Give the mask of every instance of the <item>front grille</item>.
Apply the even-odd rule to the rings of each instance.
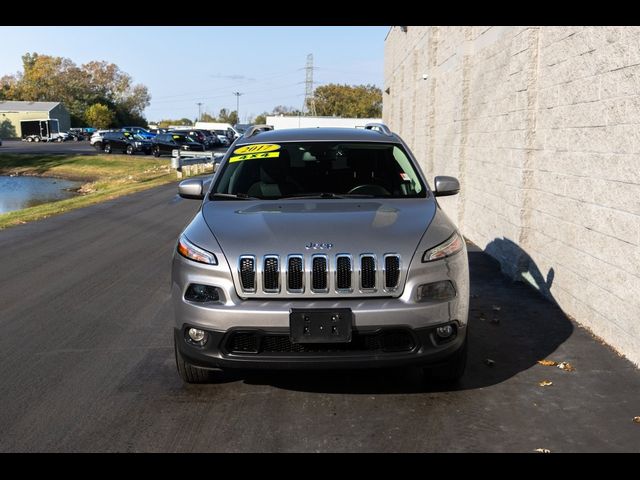
[[[410,332],[405,330],[389,330],[380,332],[368,333],[353,332],[351,342],[345,343],[311,344],[292,343],[288,333],[276,334],[264,334],[260,332],[239,332],[231,334],[225,344],[225,348],[229,353],[240,354],[264,354],[333,353],[403,352],[412,351],[416,346],[416,342]]]
[[[327,258],[323,256],[314,256],[312,263],[312,289],[315,291],[325,291],[328,289],[327,280]]]
[[[264,271],[263,287],[265,292],[279,292],[279,260],[277,256],[267,256],[264,260],[264,266],[263,273]]]
[[[361,289],[375,289],[376,285],[376,269],[375,260],[372,255],[363,255],[361,258]]]
[[[351,260],[349,256],[338,256],[336,260],[336,288],[340,290],[347,290],[351,289],[351,277],[352,275]]]
[[[288,261],[287,284],[287,289],[292,292],[299,292],[303,291],[303,260],[301,256],[291,256]]]
[[[322,294],[326,296],[356,296],[391,295],[399,289],[403,276],[401,257],[395,253],[385,254],[379,257],[373,253],[358,254],[340,253],[332,255],[321,253],[306,256],[298,252],[282,257],[274,254],[258,257],[252,254],[241,255],[238,266],[239,294],[249,296],[265,293],[269,296],[291,297],[291,294]]]
[[[388,290],[393,290],[397,288],[399,280],[400,272],[400,263],[398,255],[386,255],[385,258],[385,288]]]
[[[240,258],[240,264],[239,266],[242,289],[246,292],[253,292],[256,290],[255,279],[255,258],[251,256],[244,256]]]

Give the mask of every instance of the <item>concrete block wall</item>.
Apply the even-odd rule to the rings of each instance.
[[[408,27],[392,27],[385,41],[383,120],[407,141],[428,177],[451,174],[461,179],[461,195],[441,199],[442,206],[459,225],[465,235],[499,260],[506,275],[527,281],[553,299],[570,315],[640,365],[640,27]]]

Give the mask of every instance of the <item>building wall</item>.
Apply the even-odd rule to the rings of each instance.
[[[379,123],[383,120],[379,118],[349,118],[327,117],[299,116],[266,116],[266,124],[274,126],[274,129],[297,128],[335,127],[342,128],[362,128],[368,123]]]
[[[441,200],[444,209],[457,221],[466,236],[496,258],[507,275],[530,282],[559,304],[567,313],[640,365],[640,27],[411,27],[404,33],[398,26],[391,29],[385,42],[385,75],[383,119],[409,143],[429,178],[439,174],[457,176],[461,182],[461,194]]]
[[[55,118],[59,119],[59,127],[61,132],[69,131],[70,125],[70,118],[68,113],[64,107],[59,105],[50,111],[0,111],[0,127],[5,137],[3,138],[9,138],[15,131],[15,138],[21,138],[22,134],[20,122],[24,120],[35,120]],[[8,124],[3,122],[10,122]]]
[[[69,113],[66,109],[62,104],[58,104],[55,108],[51,110],[49,118],[54,118],[59,120],[59,127],[61,132],[67,132],[71,128],[70,117]]]

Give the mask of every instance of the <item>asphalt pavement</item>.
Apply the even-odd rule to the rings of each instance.
[[[0,149],[0,154],[13,154],[17,153],[24,154],[72,154],[93,155],[99,153],[93,146],[91,146],[89,141],[84,141],[48,142],[25,142],[18,140],[3,140]]]
[[[417,369],[323,372],[253,372],[221,375],[215,385],[184,385],[176,373],[172,343],[172,312],[169,301],[170,260],[177,235],[198,209],[198,202],[178,199],[175,185],[169,185],[0,232],[0,452],[161,452],[246,451],[421,452],[444,451],[532,452],[542,448],[553,452],[640,451],[640,425],[632,420],[640,414],[640,371],[567,318],[560,309],[527,286],[505,279],[492,259],[471,246],[470,259],[472,282],[469,367],[459,387],[448,389],[423,383]],[[570,363],[574,372],[536,363],[543,359]]]

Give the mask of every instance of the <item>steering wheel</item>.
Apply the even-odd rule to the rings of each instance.
[[[351,189],[346,193],[351,194],[376,195],[385,196],[389,196],[390,192],[382,186],[373,184],[362,184],[364,185],[359,185]]]

